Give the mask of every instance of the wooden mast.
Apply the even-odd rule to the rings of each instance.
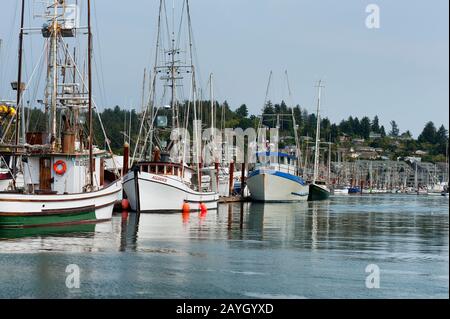
[[[94,185],[93,180],[93,147],[93,127],[92,104],[92,43],[91,20],[91,2],[92,1],[88,0],[88,109],[89,131],[89,185],[92,189]]]
[[[21,17],[21,25],[19,39],[18,65],[18,76],[17,85],[16,108],[16,112],[17,110],[16,116],[15,139],[15,146],[19,145],[20,140],[19,139],[19,130],[20,116],[25,116],[20,114],[20,106],[22,90],[21,82],[22,80],[22,66],[23,52],[24,18],[25,4],[25,0],[22,0]],[[12,170],[13,174],[16,174],[16,170],[17,160],[16,156],[13,156],[13,168]],[[14,176],[13,181],[14,188],[16,188],[16,182]]]

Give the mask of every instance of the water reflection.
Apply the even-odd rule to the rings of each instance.
[[[448,294],[448,200],[434,200],[409,196],[374,196],[337,197],[324,202],[268,204],[252,203],[238,203],[221,205],[217,211],[179,214],[154,214],[116,213],[111,222],[92,225],[82,225],[61,229],[20,230],[13,232],[0,231],[0,281],[2,285],[0,297],[23,296],[22,290],[15,285],[18,280],[33,297],[53,297],[72,296],[64,288],[64,267],[70,263],[79,263],[89,285],[80,294],[84,297],[100,296],[117,297],[226,297],[283,296],[330,297],[329,293],[337,287],[342,287],[335,297],[374,297],[364,290],[365,266],[370,263],[378,263],[384,273],[383,284],[390,289],[379,292],[377,296],[424,296]],[[18,278],[10,278],[7,273],[17,273]]]
[[[41,237],[56,236],[69,237],[82,235],[86,236],[95,232],[95,224],[82,224],[80,225],[56,226],[39,227],[8,229],[0,229],[0,240],[7,240],[31,237]]]

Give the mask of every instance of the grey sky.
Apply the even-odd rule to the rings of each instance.
[[[218,99],[227,101],[234,108],[245,102],[253,113],[258,113],[263,104],[269,71],[274,70],[274,80],[269,97],[273,100],[288,99],[283,73],[286,68],[289,72],[295,102],[314,112],[315,82],[321,77],[325,82],[323,114],[336,122],[351,115],[361,117],[379,115],[381,122],[388,128],[390,119],[396,119],[402,131],[409,129],[417,136],[426,122],[430,120],[448,127],[449,107],[449,83],[448,0],[421,1],[401,0],[342,1],[324,0],[191,0],[193,24],[203,87],[210,72],[214,72]],[[101,52],[106,98],[100,98],[100,103],[109,106],[128,104],[139,101],[143,69],[151,65],[156,27],[158,0],[130,0],[126,1],[94,0],[98,27],[96,35],[101,42]],[[14,11],[17,0],[1,0],[0,7],[1,16],[0,35],[4,42],[0,69],[3,73],[0,94],[9,95],[6,78],[15,75],[17,26],[13,29]],[[370,3],[378,4],[381,10],[381,29],[369,29],[365,28],[366,6]]]

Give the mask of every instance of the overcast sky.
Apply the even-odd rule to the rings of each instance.
[[[344,1],[320,0],[191,0],[191,11],[199,65],[204,87],[210,72],[214,73],[218,100],[227,100],[234,109],[245,102],[252,113],[258,114],[262,107],[269,73],[273,69],[274,75],[269,98],[275,101],[288,98],[283,72],[288,69],[295,103],[314,111],[315,82],[321,78],[325,81],[323,108],[324,115],[337,122],[349,116],[377,115],[388,130],[390,120],[395,119],[403,132],[409,128],[416,137],[429,119],[448,128],[449,106],[449,66],[448,1],[376,0],[369,1],[353,0]],[[143,69],[151,65],[155,40],[158,0],[129,0],[125,1],[93,0],[95,4],[96,42],[100,41],[105,94],[97,97],[98,103],[104,106],[139,104]],[[0,0],[1,21],[0,26],[0,37],[3,41],[0,64],[0,98],[10,98],[9,82],[15,77],[18,24],[17,0]],[[380,7],[380,29],[366,28],[366,5],[374,3]]]

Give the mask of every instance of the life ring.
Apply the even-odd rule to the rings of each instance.
[[[54,163],[53,168],[56,174],[60,175],[64,175],[66,171],[67,167],[66,163],[64,161],[60,160],[58,160],[58,161]]]

